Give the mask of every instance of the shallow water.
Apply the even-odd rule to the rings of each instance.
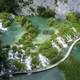
[[[8,30],[5,32],[4,33],[2,37],[1,36],[2,44],[3,45],[10,45],[15,43],[25,32],[21,27],[21,25],[20,25],[15,22],[14,22],[10,25],[12,26],[9,26]]]

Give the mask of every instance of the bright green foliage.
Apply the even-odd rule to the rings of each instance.
[[[54,62],[55,57],[58,57],[56,56],[60,54],[59,53],[57,49],[52,47],[51,42],[49,41],[46,42],[40,45],[39,52],[45,56],[52,62]]]
[[[79,23],[80,18],[80,14],[78,13],[68,13],[67,16],[67,20],[69,24],[71,27],[75,27],[78,32],[80,32],[80,21]]]
[[[55,21],[56,20],[52,17],[48,19],[48,24],[49,26],[53,26],[53,25]]]
[[[26,32],[23,37],[25,36],[26,39],[32,40],[32,38],[34,38],[36,36],[37,32],[36,28],[35,28],[29,20],[26,20],[28,19],[23,16],[16,16],[15,20],[17,20],[15,21],[22,25],[23,29],[24,28]]]
[[[55,34],[54,34],[52,35],[51,36],[51,40],[56,40],[54,39],[58,36]]]
[[[68,35],[72,35],[72,37],[75,33],[71,28],[65,27],[63,28],[59,28],[60,34],[61,35],[64,37],[64,36]]]
[[[25,48],[30,47],[32,46],[32,42],[35,37],[36,37],[37,33],[36,29],[34,27],[30,27],[30,29],[29,27],[26,33],[25,33],[19,41],[18,43],[23,44]]]

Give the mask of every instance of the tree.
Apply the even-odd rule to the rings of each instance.
[[[72,12],[70,12],[66,14],[66,17],[68,21],[72,22],[76,22],[77,20],[76,14]]]
[[[3,11],[15,13],[15,9],[16,11],[19,7],[19,5],[18,5],[16,0],[0,0],[0,12],[4,12]]]
[[[47,8],[39,6],[38,5],[37,11],[39,15],[39,16],[46,17],[54,17],[55,16],[55,12],[54,12],[47,7]]]

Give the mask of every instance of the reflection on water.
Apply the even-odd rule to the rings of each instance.
[[[21,75],[14,77],[16,78],[10,79],[13,80],[65,80],[63,72],[61,71],[57,68],[53,68],[53,69],[42,72],[33,74],[31,75]]]

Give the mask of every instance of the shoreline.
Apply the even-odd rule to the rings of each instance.
[[[65,60],[67,59],[71,52],[75,44],[79,41],[80,41],[80,38],[77,39],[72,43],[65,56],[60,60],[56,63],[48,67],[41,69],[31,71],[27,72],[16,72],[11,74],[13,75],[17,75],[26,74],[30,74],[28,75],[35,73],[42,72],[48,70],[49,70],[57,66]],[[4,75],[6,74],[0,74],[0,77]]]

